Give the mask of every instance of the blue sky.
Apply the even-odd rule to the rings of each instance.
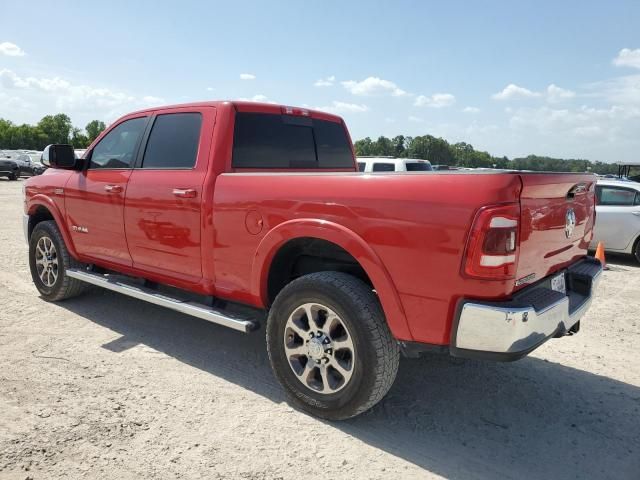
[[[512,1],[436,2],[414,1],[375,2],[371,1],[177,2],[49,2],[0,0],[0,118],[31,123],[50,113],[66,112],[79,127],[95,117],[110,122],[120,115],[145,106],[210,99],[252,99],[324,109],[344,116],[354,137],[434,134],[452,142],[466,141],[493,154],[511,157],[534,154],[609,161],[640,160],[640,1]]]

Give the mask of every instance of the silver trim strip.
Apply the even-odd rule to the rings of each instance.
[[[75,269],[69,269],[65,272],[70,277],[141,300],[195,317],[245,333],[255,330],[256,326],[256,322],[231,317],[225,314],[198,303],[192,302],[187,302],[140,287],[124,283],[114,279],[107,278],[103,275],[83,271]]]
[[[29,244],[29,233],[28,231],[30,216],[26,214],[23,214],[23,232],[25,240],[26,243]]]

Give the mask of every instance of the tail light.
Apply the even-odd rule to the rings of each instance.
[[[286,115],[302,116],[306,117],[310,116],[310,114],[309,110],[302,108],[283,106],[281,109],[282,113]]]
[[[519,246],[519,232],[520,208],[518,204],[511,204],[484,208],[479,211],[474,220],[466,252],[464,272],[468,277],[498,280],[510,279],[515,277]]]

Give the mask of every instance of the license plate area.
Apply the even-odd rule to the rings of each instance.
[[[565,275],[566,274],[562,273],[558,275],[557,275],[551,279],[551,289],[558,292],[562,293],[566,295],[566,290]]]

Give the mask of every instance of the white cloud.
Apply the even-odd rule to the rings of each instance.
[[[123,91],[83,84],[75,84],[59,77],[23,77],[8,69],[0,69],[0,92],[3,96],[11,99],[15,104],[19,104],[20,108],[6,113],[0,111],[0,117],[11,115],[12,119],[21,118],[25,121],[34,121],[49,113],[61,111],[69,114],[74,121],[89,119],[98,118],[110,121],[129,111],[146,107],[159,105],[165,103],[164,99],[154,96],[137,96]]]
[[[628,104],[640,105],[640,74],[635,74],[615,78],[589,84],[585,87],[591,92],[587,96],[603,98],[610,103],[623,105]]]
[[[480,112],[480,109],[476,107],[470,106],[466,106],[462,111],[465,113],[476,113]]]
[[[547,88],[547,100],[552,103],[555,103],[575,97],[575,92],[559,87],[554,84],[550,84]]]
[[[411,122],[419,123],[424,122],[424,119],[416,116],[409,116],[408,119]]]
[[[206,91],[210,92],[214,91],[214,88],[212,87],[206,87]]]
[[[256,78],[257,77],[253,74],[247,73],[241,73],[239,77],[242,80],[255,80]]]
[[[261,103],[269,103],[273,104],[277,103],[271,100],[266,96],[262,94],[257,94],[249,98],[239,98],[240,101],[256,102]]]
[[[355,104],[337,101],[334,101],[330,104],[332,105],[317,107],[313,109],[323,111],[330,113],[338,114],[351,113],[361,113],[369,111],[369,107],[363,104]]]
[[[393,96],[404,96],[408,93],[401,89],[393,82],[376,77],[369,77],[364,80],[359,82],[351,80],[341,82],[344,87],[354,95],[363,96],[368,96],[385,95],[389,94]]]
[[[495,100],[507,100],[519,97],[524,98],[539,98],[544,97],[549,103],[556,103],[573,98],[576,96],[575,92],[559,87],[554,84],[550,84],[544,92],[533,91],[523,87],[513,84],[509,84],[501,91],[491,96]]]
[[[329,76],[329,77],[317,80],[314,84],[315,87],[329,87],[334,85],[335,80],[335,76]]]
[[[518,96],[523,97],[539,97],[542,95],[540,93],[532,91],[526,88],[518,86],[514,84],[508,84],[502,91],[492,95],[492,98],[496,100],[507,100]]]
[[[451,94],[447,93],[437,93],[430,96],[420,95],[415,99],[414,105],[419,107],[423,107],[440,108],[451,106],[455,103],[455,96]]]
[[[640,69],[640,48],[638,49],[632,50],[628,48],[623,48],[613,60],[612,63],[616,66],[637,68]]]
[[[614,144],[636,137],[635,133],[640,129],[640,108],[626,105],[616,105],[606,108],[595,108],[584,105],[575,109],[556,109],[545,106],[538,108],[528,108],[516,110],[508,123],[513,129],[525,132],[531,136],[540,135],[550,141],[554,141],[565,145],[577,142],[577,137],[581,137],[580,142],[584,142],[583,137],[598,138],[598,142]],[[580,148],[588,148],[596,145],[580,145]]]
[[[0,45],[0,54],[8,56],[15,56],[13,57],[25,56],[25,52],[18,46],[12,43],[8,42],[2,42]]]
[[[162,106],[165,102],[164,98],[153,96],[146,95],[148,96],[143,96],[141,100],[145,105],[150,106]]]

